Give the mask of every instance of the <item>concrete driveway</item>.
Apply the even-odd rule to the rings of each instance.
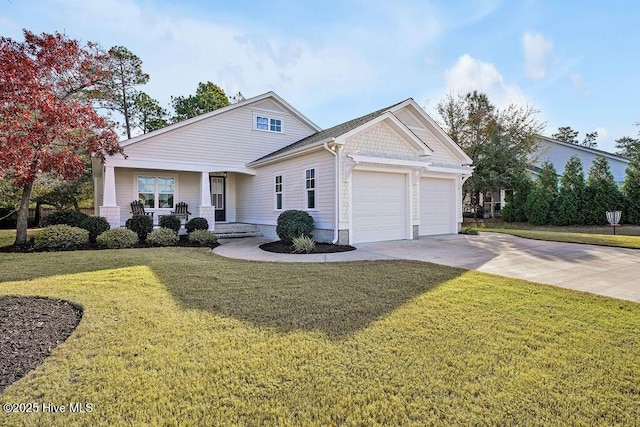
[[[261,238],[227,239],[214,252],[222,256],[263,261],[294,262],[337,262],[342,261],[406,259],[423,261],[517,278],[633,301],[640,302],[640,250],[532,240],[496,233],[483,233],[477,236],[455,235],[425,237],[421,239],[359,244],[356,250],[347,253],[300,255],[274,254],[260,250],[257,245],[267,241]]]

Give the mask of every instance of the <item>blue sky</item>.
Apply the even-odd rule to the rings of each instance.
[[[640,86],[639,81],[640,3],[629,1],[507,1],[489,0],[467,1],[332,1],[257,1],[65,0],[0,0],[0,35],[20,39],[22,27],[35,32],[64,32],[70,37],[99,43],[106,48],[121,44],[139,56],[152,79],[143,89],[167,107],[172,96],[193,94],[199,81],[214,81],[230,94],[240,91],[248,97],[274,90],[323,129],[410,97],[436,118],[433,108],[447,93],[477,90],[487,93],[494,104],[504,109],[509,103],[528,104],[540,110],[539,120],[546,122],[546,135],[554,133],[559,126],[570,126],[579,131],[581,140],[590,131],[599,130],[598,148],[614,151],[614,140],[623,136],[638,136],[640,116]]]

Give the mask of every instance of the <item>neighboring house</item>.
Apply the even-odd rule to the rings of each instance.
[[[123,142],[124,155],[108,157],[102,165],[94,164],[96,213],[107,218],[112,227],[122,226],[131,215],[130,203],[140,199],[156,218],[169,214],[177,202],[187,202],[192,215],[206,218],[214,231],[216,224],[235,222],[256,224],[265,237],[276,238],[275,228],[280,212],[291,209],[305,210],[315,219],[315,239],[346,244],[385,240],[415,239],[422,235],[458,233],[462,217],[462,184],[472,173],[471,160],[411,98],[407,100],[323,131],[274,92],[264,94]]]
[[[583,146],[576,144],[557,140],[542,136],[538,136],[539,144],[538,148],[532,157],[534,160],[534,166],[529,170],[535,176],[546,160],[551,163],[560,177],[564,174],[565,166],[572,156],[578,157],[582,163],[585,179],[587,178],[590,169],[594,161],[598,157],[605,157],[608,161],[612,173],[617,184],[621,185],[625,178],[625,172],[630,159],[600,150]],[[485,212],[491,212],[491,204],[495,203],[496,211],[499,211],[505,200],[505,189],[500,192],[492,195],[485,195],[482,202]]]

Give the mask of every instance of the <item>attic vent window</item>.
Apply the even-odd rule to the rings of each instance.
[[[255,129],[265,131],[271,132],[282,133],[283,129],[283,120],[279,118],[265,116],[263,115],[255,115]]]

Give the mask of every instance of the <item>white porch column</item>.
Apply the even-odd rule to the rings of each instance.
[[[121,226],[120,211],[120,206],[117,206],[116,199],[116,195],[115,174],[113,166],[105,166],[103,177],[103,205],[99,207],[99,215],[106,218],[112,228],[116,228]]]
[[[215,208],[211,205],[210,182],[209,172],[201,172],[200,199],[199,216],[203,218],[207,219],[209,226],[209,231],[214,231],[215,227]]]

